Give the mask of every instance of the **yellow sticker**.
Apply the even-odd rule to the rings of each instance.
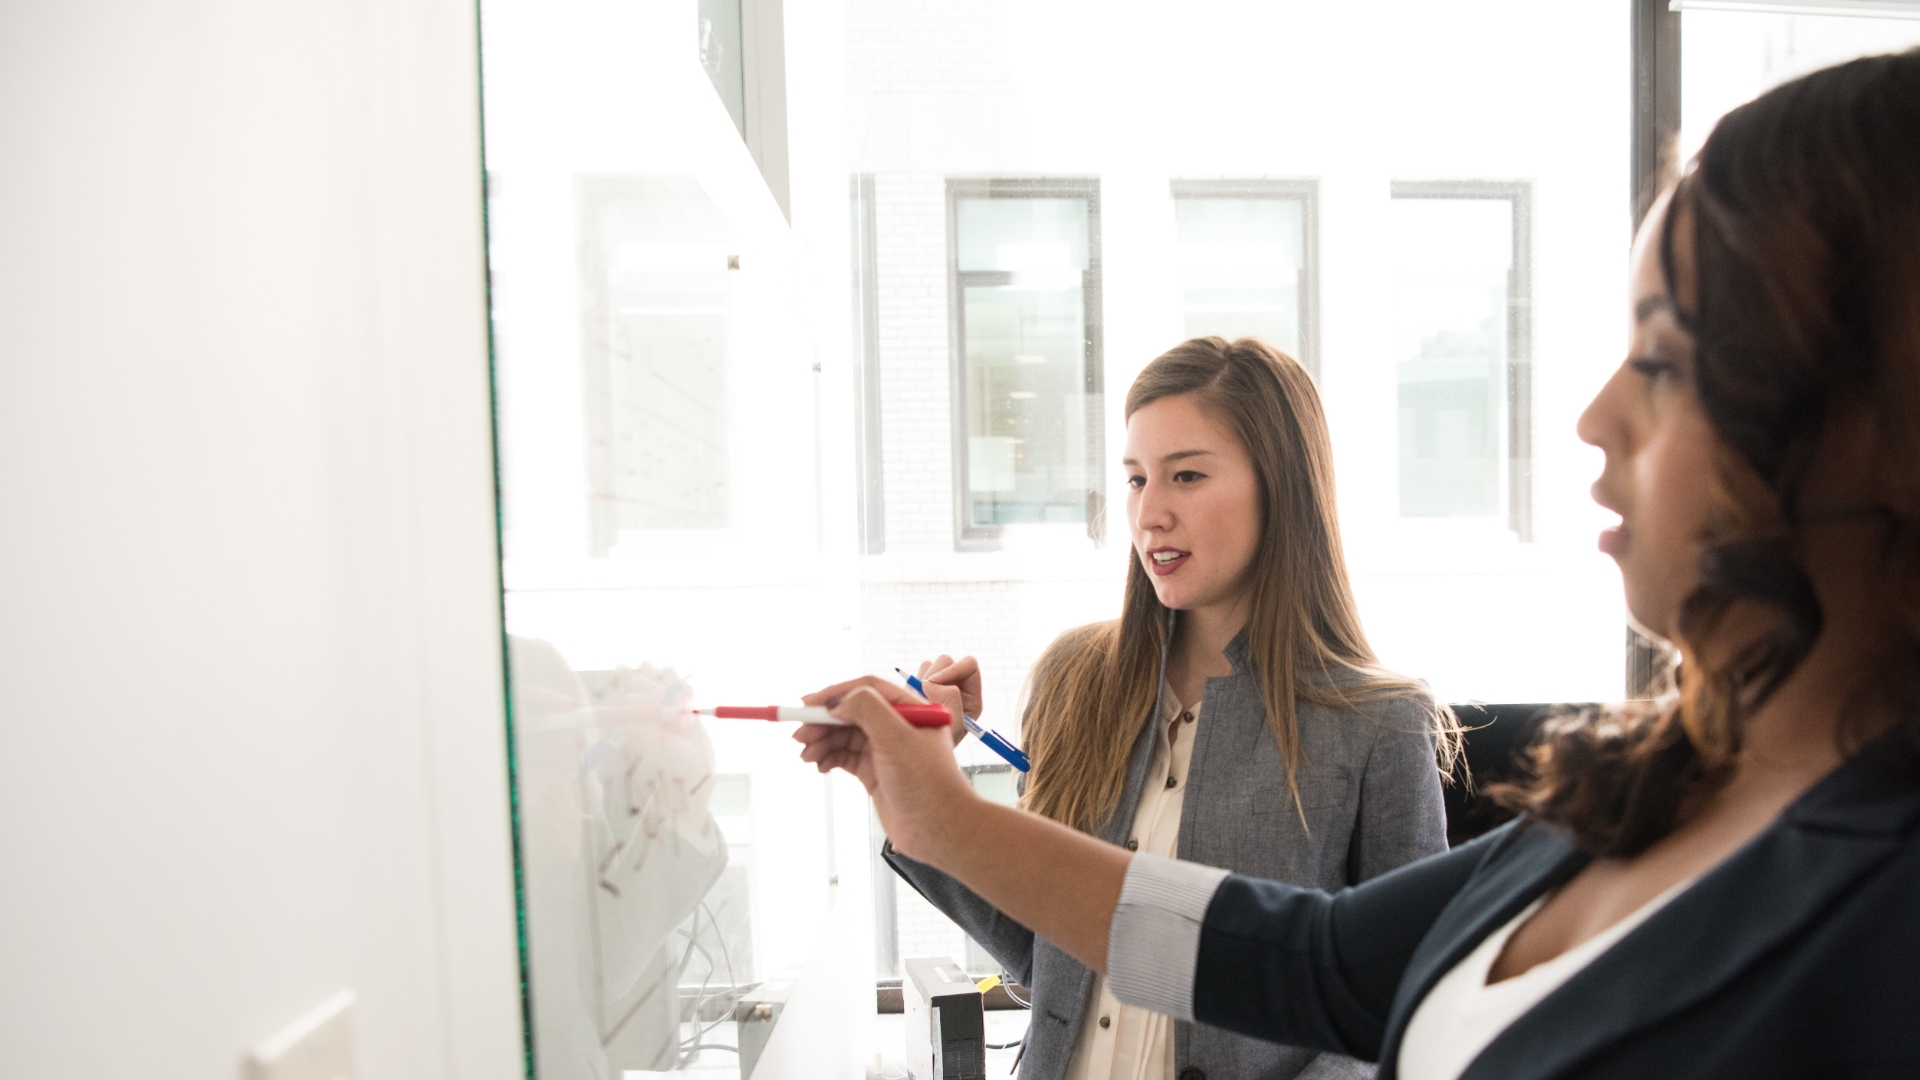
[[[1002,980],[1000,976],[996,975],[992,975],[981,980],[976,984],[978,991],[984,994],[1001,984]]]

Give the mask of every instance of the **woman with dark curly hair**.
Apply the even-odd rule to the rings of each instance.
[[[835,709],[855,727],[801,729],[807,760],[852,771],[868,786],[894,846],[966,883],[994,906],[1104,974],[1120,999],[1257,1037],[1380,1061],[1382,1078],[1920,1076],[1915,987],[1920,965],[1920,51],[1855,61],[1790,82],[1728,114],[1646,221],[1633,256],[1631,354],[1581,417],[1579,434],[1607,456],[1594,497],[1623,518],[1600,542],[1619,564],[1633,618],[1679,652],[1678,692],[1653,706],[1560,720],[1534,750],[1532,779],[1502,793],[1521,818],[1476,842],[1333,894],[1127,851],[1045,819],[975,798],[955,768],[944,733],[910,729],[867,688],[848,693]]]

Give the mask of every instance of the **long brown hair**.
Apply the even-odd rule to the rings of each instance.
[[[1391,697],[1409,697],[1428,703],[1443,767],[1451,773],[1458,745],[1458,724],[1424,685],[1381,668],[1362,630],[1347,574],[1338,530],[1329,434],[1317,393],[1304,367],[1257,338],[1189,340],[1150,362],[1133,383],[1126,401],[1126,418],[1154,401],[1185,394],[1229,427],[1250,454],[1261,492],[1261,535],[1250,570],[1247,645],[1298,812],[1297,770],[1302,761],[1295,700],[1344,707]],[[1055,641],[1035,666],[1023,736],[1034,765],[1023,802],[1030,810],[1087,830],[1106,820],[1118,805],[1133,745],[1155,705],[1169,617],[1138,558],[1131,555],[1120,620],[1070,630]]]
[[[1824,628],[1823,611],[1800,561],[1800,486],[1830,416],[1865,409],[1879,424],[1874,503],[1846,511],[1884,524],[1884,580],[1900,603],[1909,637],[1920,642],[1920,50],[1844,63],[1783,85],[1724,116],[1675,188],[1660,244],[1668,298],[1696,345],[1695,392],[1718,438],[1708,535],[1702,537],[1701,581],[1681,603],[1674,644],[1680,658],[1679,689],[1657,702],[1553,722],[1531,752],[1531,781],[1494,792],[1504,804],[1568,828],[1584,851],[1601,856],[1632,856],[1670,833],[1693,806],[1728,780],[1748,718],[1802,663]],[[1693,311],[1681,307],[1675,287],[1674,236],[1684,215],[1691,224],[1697,297]],[[1745,621],[1755,605],[1770,613],[1763,634],[1736,649],[1715,647],[1737,604]],[[1920,715],[1910,711],[1892,740],[1906,758],[1920,745]],[[1859,748],[1860,733],[1842,728],[1843,752]]]

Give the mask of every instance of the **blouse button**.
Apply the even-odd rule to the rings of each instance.
[[[1177,787],[1177,779],[1172,776],[1168,776],[1165,787],[1171,789]]]
[[[1104,1029],[1111,1027],[1111,1021],[1109,1016],[1102,1016],[1099,1020],[1100,1027]]]
[[[1129,838],[1126,842],[1125,846],[1129,851],[1138,850],[1138,842],[1137,838]]]
[[[1187,723],[1191,723],[1194,721],[1194,717],[1191,711],[1181,713],[1180,721]]]

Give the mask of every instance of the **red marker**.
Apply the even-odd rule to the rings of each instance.
[[[833,717],[825,707],[785,707],[777,706],[755,707],[720,706],[710,709],[697,710],[704,714],[725,718],[844,725],[848,722]],[[952,723],[952,716],[946,708],[937,705],[910,703],[892,703],[894,710],[914,726],[929,728],[945,727]]]

